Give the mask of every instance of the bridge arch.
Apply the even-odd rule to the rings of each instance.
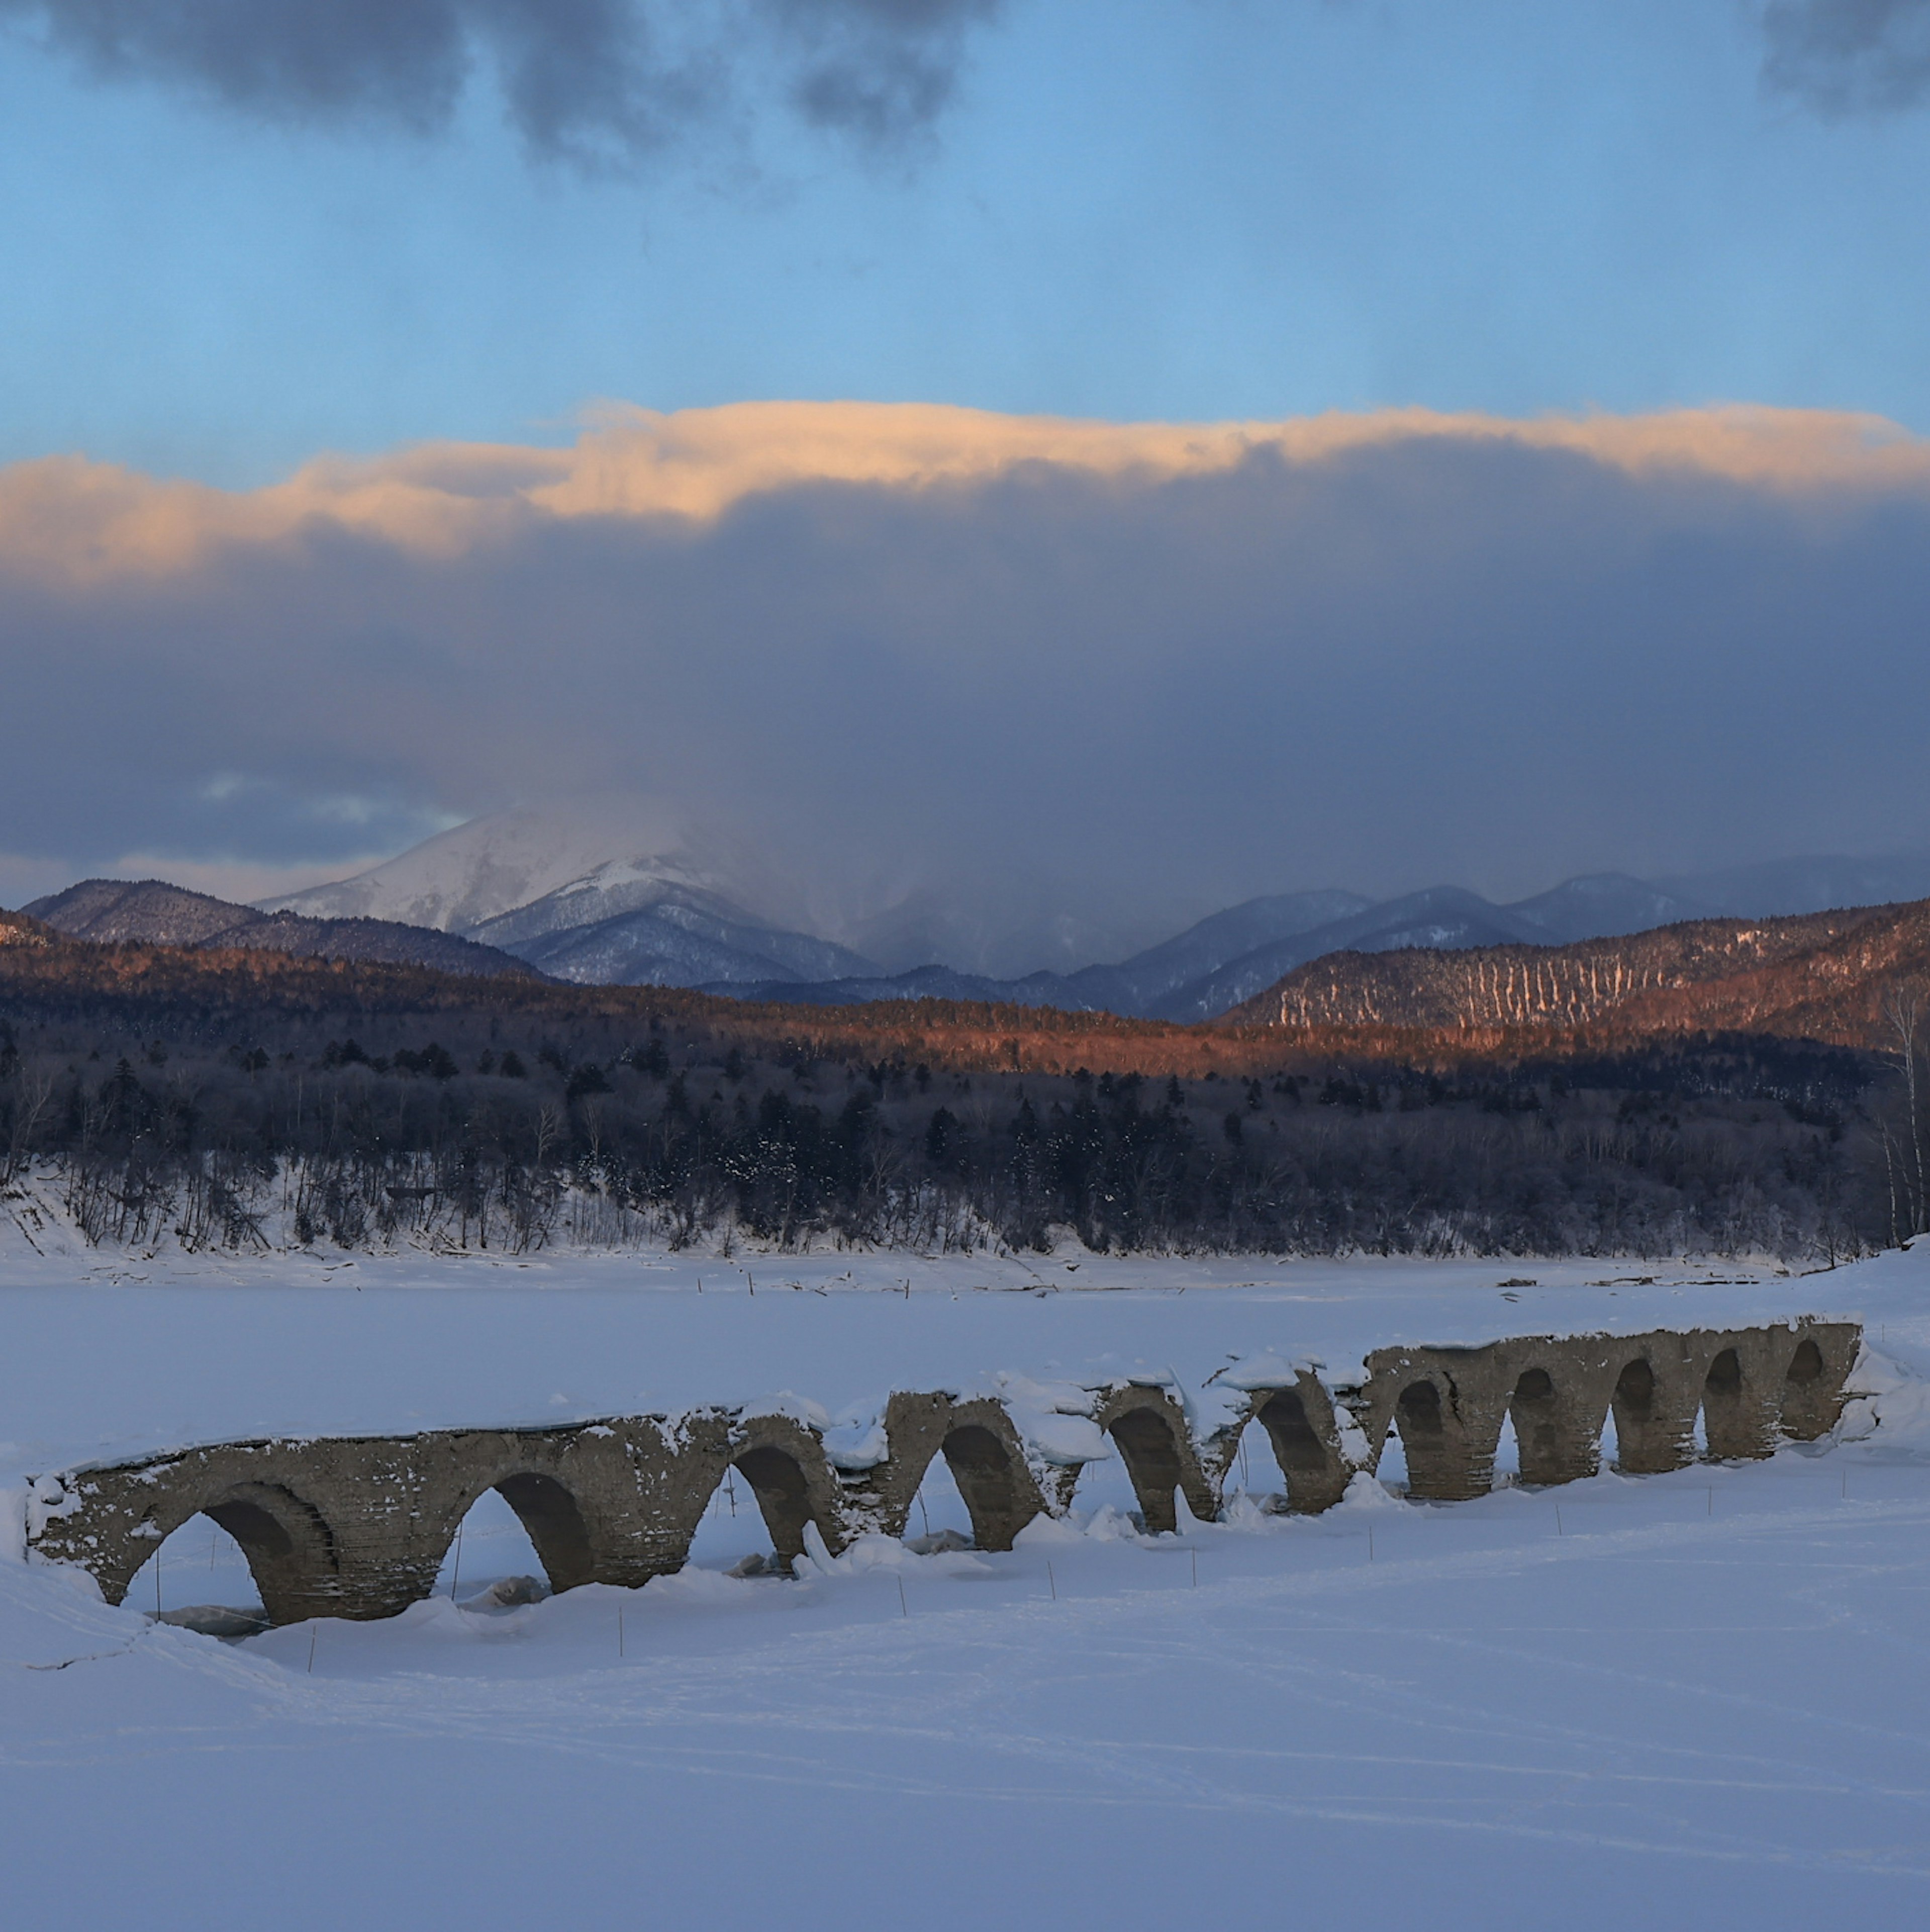
[[[1412,1354],[1398,1354],[1386,1366],[1400,1391],[1392,1406],[1392,1417],[1407,1466],[1408,1496],[1416,1501],[1455,1502],[1487,1493],[1493,1485],[1495,1458],[1514,1380],[1508,1359],[1492,1344],[1479,1348],[1430,1350],[1418,1360]]]
[[[1094,1419],[1110,1436],[1125,1468],[1146,1530],[1153,1534],[1173,1533],[1179,1528],[1175,1491],[1185,1493],[1188,1508],[1200,1520],[1217,1520],[1220,1500],[1194,1448],[1184,1412],[1164,1388],[1130,1384],[1116,1388],[1099,1405]]]
[[[1018,1532],[1039,1512],[1040,1502],[1036,1488],[1023,1462],[993,1430],[979,1421],[954,1425],[943,1438],[940,1450],[970,1516],[975,1544],[983,1550],[1009,1550]]]
[[[1785,1383],[1793,1388],[1806,1389],[1821,1378],[1825,1371],[1822,1354],[1814,1339],[1806,1336],[1799,1342],[1785,1372]]]
[[[1693,1458],[1692,1432],[1696,1396],[1693,1390],[1674,1401],[1648,1352],[1632,1354],[1618,1372],[1610,1401],[1616,1436],[1616,1467],[1629,1474],[1661,1473],[1684,1466]]]
[[[1313,1513],[1331,1506],[1344,1494],[1353,1472],[1340,1450],[1331,1405],[1322,1394],[1317,1396],[1325,1415],[1311,1411],[1306,1388],[1275,1389],[1260,1402],[1253,1416],[1265,1431],[1285,1483],[1289,1508],[1295,1513]]]
[[[334,1532],[319,1509],[284,1484],[263,1480],[228,1483],[214,1492],[160,1504],[136,1528],[130,1542],[139,1540],[115,1585],[103,1581],[103,1594],[113,1604],[124,1600],[133,1576],[170,1534],[197,1516],[205,1516],[233,1540],[242,1554],[269,1622],[282,1624],[334,1612],[338,1605],[340,1562]]]
[[[524,1468],[497,1475],[472,1490],[452,1514],[439,1560],[445,1561],[461,1525],[480,1498],[492,1492],[501,1497],[522,1525],[553,1592],[559,1593],[595,1580],[598,1565],[592,1534],[579,1500],[571,1490],[552,1474]]]
[[[1444,1433],[1443,1407],[1439,1391],[1431,1379],[1423,1378],[1408,1384],[1401,1391],[1396,1404],[1396,1416],[1404,1444],[1416,1438],[1425,1440],[1440,1438]]]
[[[839,1525],[818,1504],[806,1466],[798,1455],[773,1443],[763,1442],[744,1448],[730,1459],[730,1466],[750,1486],[770,1535],[775,1553],[787,1567],[805,1551],[805,1525],[814,1522],[834,1554],[842,1544]]]
[[[1576,1372],[1567,1363],[1558,1363],[1560,1378],[1542,1362],[1533,1362],[1521,1370],[1507,1405],[1516,1437],[1521,1481],[1530,1486],[1552,1486],[1593,1476],[1599,1466],[1600,1424],[1604,1407],[1599,1378]]]
[[[1779,1419],[1782,1433],[1797,1441],[1814,1441],[1827,1434],[1840,1418],[1844,1405],[1843,1385],[1854,1359],[1854,1340],[1846,1344],[1841,1330],[1803,1334],[1791,1353],[1782,1379]]]
[[[1785,1383],[1770,1358],[1768,1335],[1759,1330],[1749,1334],[1722,1338],[1702,1382],[1702,1423],[1711,1456],[1729,1462],[1773,1455]]]
[[[1764,1402],[1760,1382],[1761,1364],[1746,1359],[1744,1348],[1736,1342],[1725,1342],[1708,1362],[1702,1393],[1702,1413],[1709,1454],[1724,1460],[1761,1458],[1772,1452],[1774,1412]],[[1760,1345],[1749,1353],[1760,1355]]]

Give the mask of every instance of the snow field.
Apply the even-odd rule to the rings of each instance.
[[[1230,1354],[1358,1353],[1386,1342],[1851,1314],[1875,1345],[1839,1438],[1750,1463],[1414,1506],[1370,1480],[1320,1518],[1274,1516],[1236,1495],[1223,1522],[1141,1538],[1116,1460],[1084,1472],[1070,1523],[1035,1523],[1011,1553],[913,1552],[875,1538],[784,1580],[724,1574],[767,1540],[746,1496],[713,1500],[685,1572],[631,1592],[593,1587],[515,1609],[465,1608],[498,1579],[537,1570],[519,1526],[492,1495],[472,1510],[438,1598],[379,1624],[322,1620],[227,1643],[151,1622],[140,1580],[118,1610],[74,1572],[0,1560],[0,1795],[10,1828],[7,1922],[32,1928],[519,1925],[532,1922],[1048,1928],[1422,1914],[1437,1927],[1920,1926],[1930,1907],[1930,1252],[1802,1280],[1669,1264],[1134,1264],[1111,1294],[991,1274],[989,1264],[769,1257],[754,1296],[715,1258],[561,1257],[527,1270],[404,1256],[382,1263],[49,1257],[33,1265],[0,1253],[0,1468],[8,1474],[231,1434],[544,1419],[794,1390],[836,1412],[888,1390],[1003,1373],[1056,1380],[1156,1367],[1194,1396]],[[197,1519],[162,1548],[164,1600],[237,1602],[232,1552]],[[941,1462],[912,1529],[966,1526]],[[1279,1483],[1257,1428],[1233,1486],[1262,1495]]]

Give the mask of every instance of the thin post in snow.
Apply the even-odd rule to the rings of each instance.
[[[1561,1517],[1560,1506],[1557,1503],[1554,1508],[1555,1520],[1558,1536],[1564,1534]]]
[[[1189,1550],[1191,1560],[1191,1587],[1197,1588],[1197,1551],[1196,1547]]]
[[[156,1604],[156,1616],[158,1619],[162,1613],[162,1549],[157,1546],[154,1558]]]
[[[737,1512],[734,1485],[734,1477],[731,1468],[727,1468],[727,1490],[729,1501],[730,1516],[734,1519]]]
[[[1056,1582],[1052,1564],[1048,1559],[1046,1566],[1047,1571],[1049,1590],[1053,1600],[1056,1600]]]
[[[921,1516],[925,1535],[930,1535],[928,1515],[921,1490],[917,1498],[921,1512]]]
[[[909,1611],[903,1580],[901,1576],[897,1579],[898,1591],[901,1598],[901,1615],[908,1619]]]
[[[1707,1505],[1706,1514],[1713,1518],[1713,1485],[1709,1485],[1707,1490]]]
[[[463,1538],[463,1526],[459,1524],[454,1547],[450,1601],[454,1604],[456,1600],[457,1584],[460,1575],[460,1567]]]
[[[1843,1499],[1847,1500],[1847,1464],[1842,1469],[1842,1494]]]
[[[624,1618],[624,1608],[620,1604],[618,1608],[618,1629],[619,1659],[622,1659],[625,1653]]]
[[[1371,1564],[1374,1561],[1374,1532],[1372,1526],[1370,1523],[1367,1531],[1368,1558]]]
[[[747,1269],[747,1282],[749,1286],[749,1294],[754,1298],[754,1278]]]
[[[319,1633],[319,1627],[311,1624],[311,1640],[307,1666],[307,1674],[312,1674],[316,1649],[316,1638]]]

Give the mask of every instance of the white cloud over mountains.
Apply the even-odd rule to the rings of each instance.
[[[0,674],[9,693],[9,757],[0,764],[0,849],[82,868],[131,849],[275,866],[349,859],[466,813],[586,791],[649,790],[748,833],[832,898],[925,884],[993,899],[1005,891],[1148,932],[1251,892],[1335,882],[1376,891],[1449,878],[1507,891],[1596,866],[1659,870],[1809,849],[1896,848],[1930,839],[1914,725],[1930,695],[1921,616],[1930,569],[1930,445],[1864,417],[1738,409],[1515,422],[1410,412],[1265,424],[1115,425],[870,405],[766,404],[665,416],[609,410],[568,449],[430,446],[364,463],[329,459],[259,492],[226,493],[62,458],[0,470]]]

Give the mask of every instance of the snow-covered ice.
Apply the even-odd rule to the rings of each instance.
[[[1920,1925],[1930,1912],[1930,1246],[1821,1276],[1668,1263],[1295,1262],[606,1255],[498,1263],[423,1256],[133,1257],[0,1239],[0,1782],[9,1850],[4,1923],[28,1928],[656,1924],[1058,1928],[1416,1915],[1440,1927]],[[1314,1358],[1338,1376],[1371,1346],[1565,1330],[1739,1324],[1807,1312],[1863,1318],[1872,1348],[1839,1438],[1748,1464],[1414,1507],[1365,1478],[1326,1516],[1284,1519],[1236,1497],[1224,1522],[1149,1540],[1132,1530],[1116,1462],[1086,1472],[1070,1523],[1036,1523],[1008,1555],[865,1542],[787,1580],[724,1574],[760,1538],[720,1498],[685,1574],[633,1592],[592,1587],[516,1608],[460,1608],[446,1594],[379,1625],[319,1621],[226,1643],[103,1606],[85,1578],[17,1560],[23,1476],[83,1460],[240,1435],[540,1420],[787,1395],[823,1412],[861,1460],[868,1417],[890,1388],[983,1385],[1055,1416],[1055,1393],[1120,1374],[1171,1382],[1192,1402]],[[236,1600],[205,1522],[178,1532],[163,1554],[167,1605]],[[520,1567],[512,1525],[474,1513],[459,1599]],[[1256,1438],[1250,1486],[1271,1486]]]

